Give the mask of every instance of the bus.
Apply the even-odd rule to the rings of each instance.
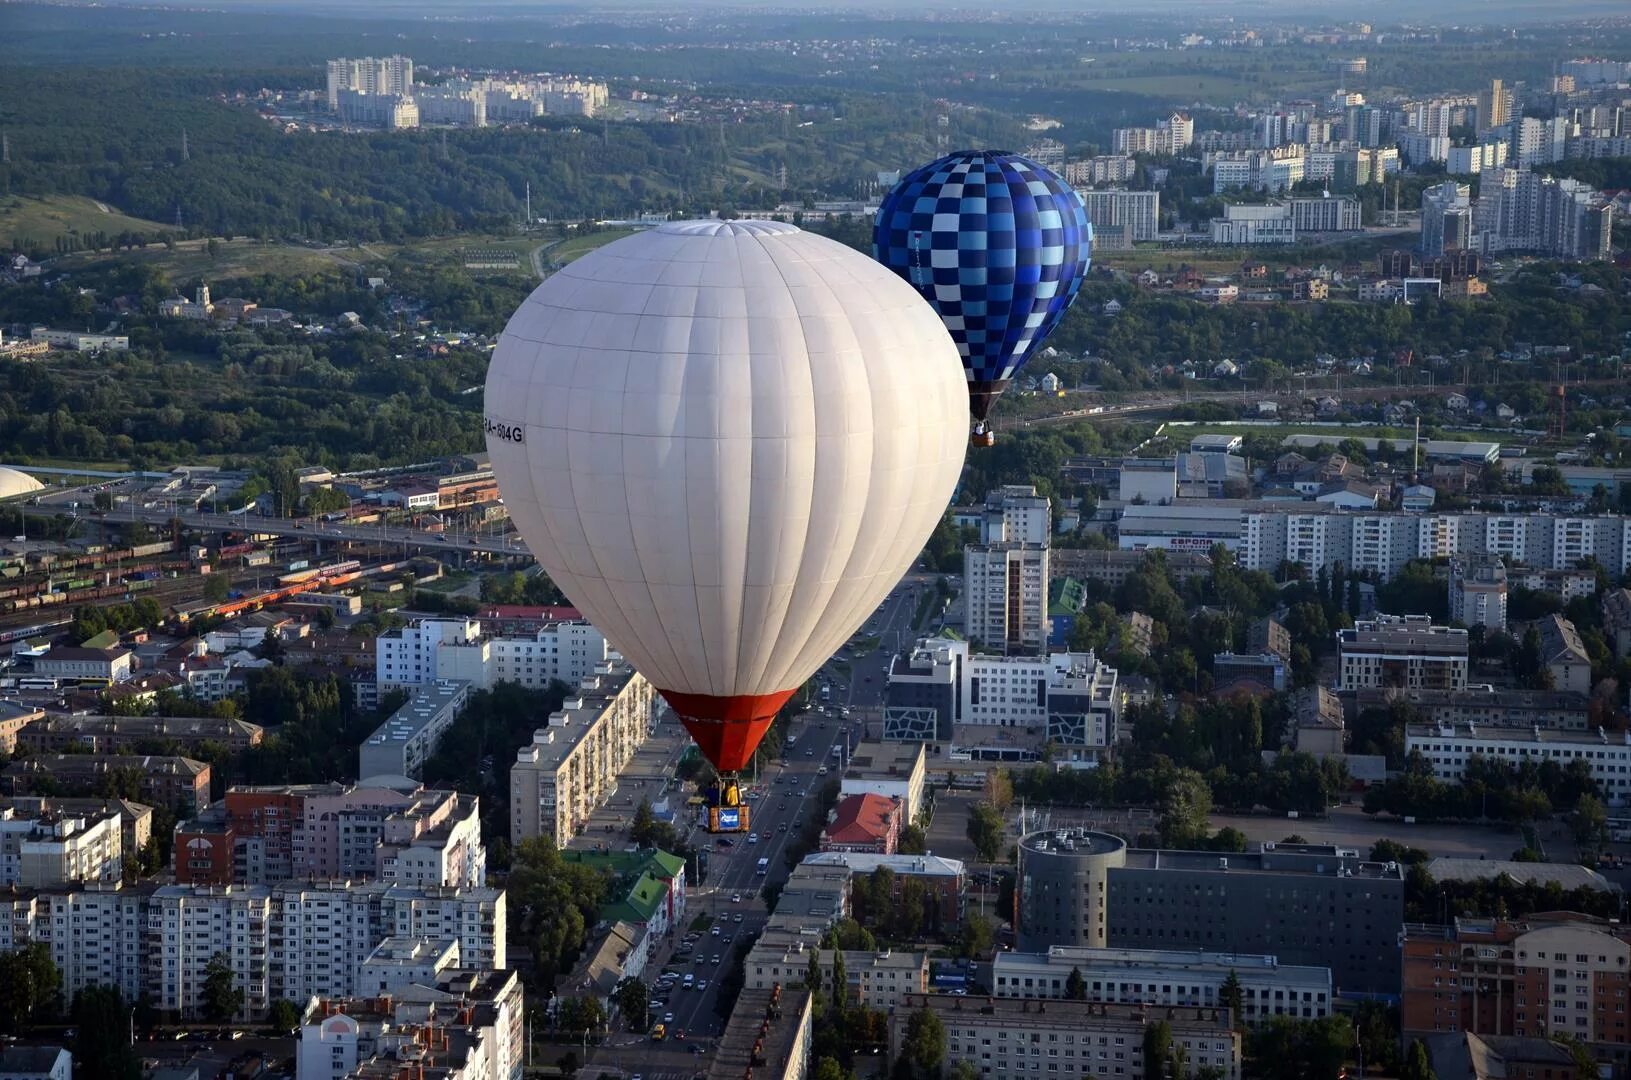
[[[764,876],[768,874],[769,860],[766,856],[766,858],[760,858],[757,862],[756,874],[759,876]]]

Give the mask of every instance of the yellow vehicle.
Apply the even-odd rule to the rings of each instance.
[[[667,1032],[665,1024],[659,1022],[653,1028],[651,1032],[651,1039],[655,1042],[660,1042],[665,1040]]]

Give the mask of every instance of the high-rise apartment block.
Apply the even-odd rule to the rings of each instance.
[[[1034,654],[1042,650],[1050,629],[1046,613],[1049,576],[1048,556],[1052,525],[1050,500],[1031,486],[1007,486],[988,492],[981,529],[981,542],[964,547],[964,583],[965,629],[969,638],[996,652]]]
[[[1122,227],[1132,241],[1152,241],[1157,239],[1159,230],[1159,203],[1160,195],[1158,191],[1133,191],[1114,189],[1101,191],[1087,190],[1079,192],[1086,206],[1089,220],[1095,229],[1110,227]]]
[[[0,947],[11,949],[37,941],[47,946],[61,973],[66,997],[90,985],[116,985],[130,1001],[145,994],[167,1016],[191,1018],[202,1014],[202,997],[209,963],[224,954],[245,997],[238,1020],[261,1019],[273,1000],[356,994],[364,962],[390,937],[456,942],[461,967],[488,970],[506,967],[506,907],[504,890],[492,888],[443,888],[340,881],[325,884],[233,886],[148,885],[126,888],[117,884],[19,892],[0,898]]]
[[[1613,205],[1587,184],[1568,178],[1543,177],[1526,169],[1505,167],[1484,172],[1475,214],[1475,231],[1484,255],[1512,251],[1526,251],[1559,257],[1593,260],[1608,258],[1611,248]]]
[[[495,634],[488,629],[498,621],[473,619],[424,619],[377,636],[375,651],[376,679],[381,690],[428,684],[441,680],[461,680],[476,688],[487,688],[500,681],[512,681],[529,688],[542,689],[557,681],[573,685],[591,674],[612,655],[604,637],[596,628],[574,613],[569,617],[528,620],[525,633]]]
[[[1477,100],[1477,126],[1479,131],[1485,131],[1508,124],[1511,113],[1511,103],[1510,90],[1504,87],[1501,79],[1493,79],[1489,88],[1479,92]]]
[[[1429,257],[1441,255],[1448,249],[1464,249],[1470,234],[1471,216],[1471,199],[1469,185],[1449,181],[1423,190],[1421,197],[1421,247],[1423,255]]]
[[[327,98],[330,111],[338,111],[340,107],[340,92],[348,90],[364,95],[409,97],[413,94],[414,77],[413,62],[411,58],[395,55],[382,58],[332,59],[327,62]]]
[[[608,796],[619,774],[645,739],[662,705],[653,686],[620,657],[614,657],[597,668],[533,736],[532,742],[520,749],[509,773],[511,812],[510,833],[512,846],[534,836],[546,836],[563,848],[583,827],[591,812]]]

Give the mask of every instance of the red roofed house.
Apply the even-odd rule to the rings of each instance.
[[[868,793],[845,797],[836,804],[833,817],[823,831],[820,840],[820,850],[891,854],[895,852],[904,817],[903,803],[897,798]]]

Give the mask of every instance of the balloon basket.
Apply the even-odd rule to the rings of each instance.
[[[994,433],[988,430],[972,432],[970,438],[970,446],[977,448],[987,448],[993,446],[995,441]]]

